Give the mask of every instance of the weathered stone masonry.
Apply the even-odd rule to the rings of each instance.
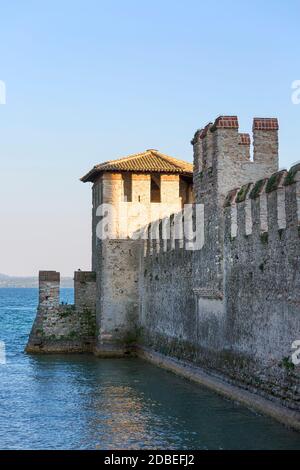
[[[240,390],[252,392],[296,413],[291,420],[299,424],[300,394],[300,370],[291,361],[291,344],[300,337],[300,168],[297,164],[288,171],[278,171],[278,123],[276,119],[255,118],[253,122],[253,161],[250,157],[251,135],[240,132],[237,116],[222,116],[195,133],[192,143],[194,152],[193,179],[193,196],[191,184],[192,170],[181,161],[167,157],[153,150],[96,166],[81,180],[93,182],[93,255],[92,268],[95,274],[75,273],[75,306],[59,306],[59,273],[40,272],[40,304],[27,349],[32,352],[65,351],[92,351],[101,357],[125,355],[145,351],[178,361],[184,361],[184,367],[195,366],[228,384],[240,386]],[[204,205],[204,246],[198,251],[185,250],[185,243],[173,237],[167,241],[162,239],[162,219],[175,212],[178,218],[183,204],[193,202]],[[146,206],[142,227],[151,234],[155,222],[159,239],[137,240],[121,237],[124,211],[117,206],[124,200],[131,214],[128,220],[131,235],[142,226],[134,214],[134,210],[141,202]],[[97,208],[102,202],[113,204],[116,208],[113,224],[114,238],[97,240],[96,229],[98,223]],[[159,217],[153,218],[152,209],[161,207],[167,203]]]
[[[70,305],[60,304],[60,273],[53,271],[40,271],[39,276],[39,302],[37,314],[26,349],[27,352],[48,353],[53,352],[57,353],[62,352],[92,352],[95,345],[96,315],[96,275],[92,272],[77,271],[74,275],[74,283],[75,305]]]
[[[192,165],[174,159],[161,154],[155,150],[151,149],[143,153],[112,162],[107,162],[92,170],[93,175],[89,176],[91,172],[82,180],[93,182],[93,247],[92,268],[97,274],[97,318],[96,347],[94,353],[102,357],[116,357],[133,353],[135,345],[138,339],[139,327],[139,284],[140,254],[143,248],[142,241],[129,238],[140,228],[144,227],[151,221],[160,216],[166,216],[180,210],[183,203],[192,201]],[[98,205],[103,204],[109,204],[114,210],[111,226],[112,237],[105,239],[96,238],[96,231],[100,218],[97,214]],[[157,189],[154,195],[151,190],[152,179],[159,185],[159,195]],[[128,181],[130,177],[130,191],[128,191]],[[124,226],[129,232],[124,235]]]
[[[300,336],[300,275],[299,196],[300,168],[298,164],[288,172],[279,172],[268,178],[230,192],[225,202],[224,256],[221,269],[223,280],[214,290],[209,281],[206,288],[197,276],[199,259],[204,253],[188,251],[180,247],[177,241],[173,247],[169,243],[166,252],[162,249],[163,239],[158,246],[149,240],[142,263],[140,317],[142,328],[142,341],[148,348],[196,365],[207,371],[218,375],[224,380],[277,401],[295,410],[299,410],[300,372],[298,367],[294,367],[290,360],[292,342]],[[267,197],[267,212],[261,211],[260,202]],[[266,231],[265,216],[269,225]]]

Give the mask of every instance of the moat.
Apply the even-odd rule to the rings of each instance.
[[[89,355],[27,355],[23,352],[35,314],[38,293],[36,289],[0,289],[0,340],[6,343],[6,365],[0,365],[0,397],[1,401],[0,424],[0,449],[164,449],[300,449],[300,434],[289,430],[270,419],[256,414],[240,405],[224,399],[208,390],[138,359],[101,360]],[[62,300],[72,303],[72,290],[62,289]]]

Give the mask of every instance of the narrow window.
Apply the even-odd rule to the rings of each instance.
[[[124,202],[132,202],[132,177],[131,173],[125,173],[127,174],[123,174],[124,193]]]
[[[160,203],[161,201],[161,192],[160,175],[151,175],[151,199],[150,197],[151,202],[156,203]]]

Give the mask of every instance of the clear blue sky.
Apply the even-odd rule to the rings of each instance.
[[[300,159],[300,106],[293,105],[291,99],[291,83],[300,78],[299,39],[300,1],[188,1],[140,0],[90,1],[20,1],[0,2],[0,80],[5,81],[7,89],[7,105],[0,105],[0,195],[1,201],[0,272],[21,275],[33,275],[40,269],[56,269],[67,275],[77,268],[90,269],[90,235],[91,197],[89,185],[80,183],[78,179],[95,163],[152,147],[186,160],[192,160],[191,138],[195,130],[220,114],[238,114],[241,131],[250,131],[253,116],[277,116],[280,121],[280,161],[283,168]]]

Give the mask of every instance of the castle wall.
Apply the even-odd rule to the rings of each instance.
[[[58,272],[50,271],[40,271],[39,276],[39,303],[36,318],[31,331],[28,343],[26,347],[26,352],[41,353],[48,353],[53,352],[57,353],[68,352],[91,352],[95,346],[96,324],[96,312],[95,308],[96,300],[96,278],[95,273],[79,271],[75,272],[74,281],[75,305],[65,305],[60,303],[59,295],[60,275]]]
[[[271,396],[276,396],[291,406],[299,409],[300,389],[300,370],[295,368],[291,362],[292,343],[300,337],[300,244],[299,229],[300,225],[299,212],[300,166],[292,168],[289,173],[283,171],[275,174],[267,180],[240,189],[229,203],[225,210],[226,218],[225,245],[225,290],[227,317],[226,336],[229,348],[234,350],[239,359],[230,372],[233,377],[237,375],[250,386],[258,387]],[[222,367],[228,371],[228,363]]]
[[[299,236],[300,218],[300,166],[295,166],[287,174],[284,170],[254,184],[248,184],[229,193],[223,209],[224,219],[224,238],[223,283],[219,290],[215,282],[209,282],[205,271],[215,264],[213,259],[208,264],[206,250],[211,250],[210,241],[206,239],[202,250],[188,251],[177,242],[172,246],[172,241],[167,242],[167,250],[163,251],[164,241],[148,241],[141,263],[140,284],[140,316],[143,345],[165,355],[188,361],[233,383],[278,401],[291,408],[299,410],[300,390],[300,369],[294,367],[290,360],[292,343],[300,337],[300,240]]]
[[[194,149],[194,190],[196,203],[204,206],[204,245],[201,250],[189,252],[179,242],[149,241],[141,262],[140,287],[140,314],[143,345],[165,355],[185,360],[222,377],[222,379],[274,399],[294,409],[299,409],[300,387],[299,369],[295,369],[290,361],[292,344],[300,335],[299,270],[299,215],[300,199],[298,174],[294,167],[288,172],[273,173],[278,170],[278,122],[273,119],[254,119],[253,126],[254,160],[250,160],[250,135],[238,133],[238,122],[235,116],[223,116],[196,133],[192,142]]]
[[[224,295],[224,220],[223,207],[226,195],[232,188],[237,187],[252,181],[269,176],[277,170],[278,160],[278,154],[273,152],[277,149],[273,145],[265,160],[253,161],[249,160],[247,151],[241,151],[241,147],[250,147],[250,136],[244,134],[242,139],[239,130],[238,120],[236,116],[220,116],[213,124],[209,123],[204,129],[197,131],[192,142],[194,153],[194,185],[195,203],[204,205],[204,218],[205,244],[200,253],[195,254],[193,262],[194,268],[193,284],[197,297],[197,303],[205,303],[205,317],[210,314],[219,325],[217,329],[221,339],[223,335],[221,326],[223,321],[222,316],[214,314],[216,301],[218,301],[218,311],[223,311],[222,299]],[[260,133],[267,134],[268,142],[278,142],[277,132],[278,124],[269,119],[254,119],[253,126],[253,132],[254,146],[259,150],[261,139],[257,145]],[[211,303],[212,310],[207,312],[209,304],[206,299],[202,300],[201,291],[210,292],[214,303]]]
[[[141,257],[140,288],[140,319],[141,333],[140,340],[144,345],[168,355],[174,355],[183,358],[189,359],[189,347],[196,343],[197,338],[195,325],[196,319],[195,304],[191,281],[192,277],[192,252],[180,247],[177,240],[173,249],[169,240],[166,246],[162,239],[159,247],[155,242],[147,242],[147,255]]]
[[[114,240],[104,240],[98,243],[97,248],[97,261],[98,265],[96,267],[98,275],[97,288],[97,326],[96,341],[97,339],[95,354],[102,356],[121,356],[125,353],[129,354],[136,341],[136,335],[135,331],[137,326],[138,312],[138,286],[139,252],[139,242],[134,240],[126,240],[116,239]]]

